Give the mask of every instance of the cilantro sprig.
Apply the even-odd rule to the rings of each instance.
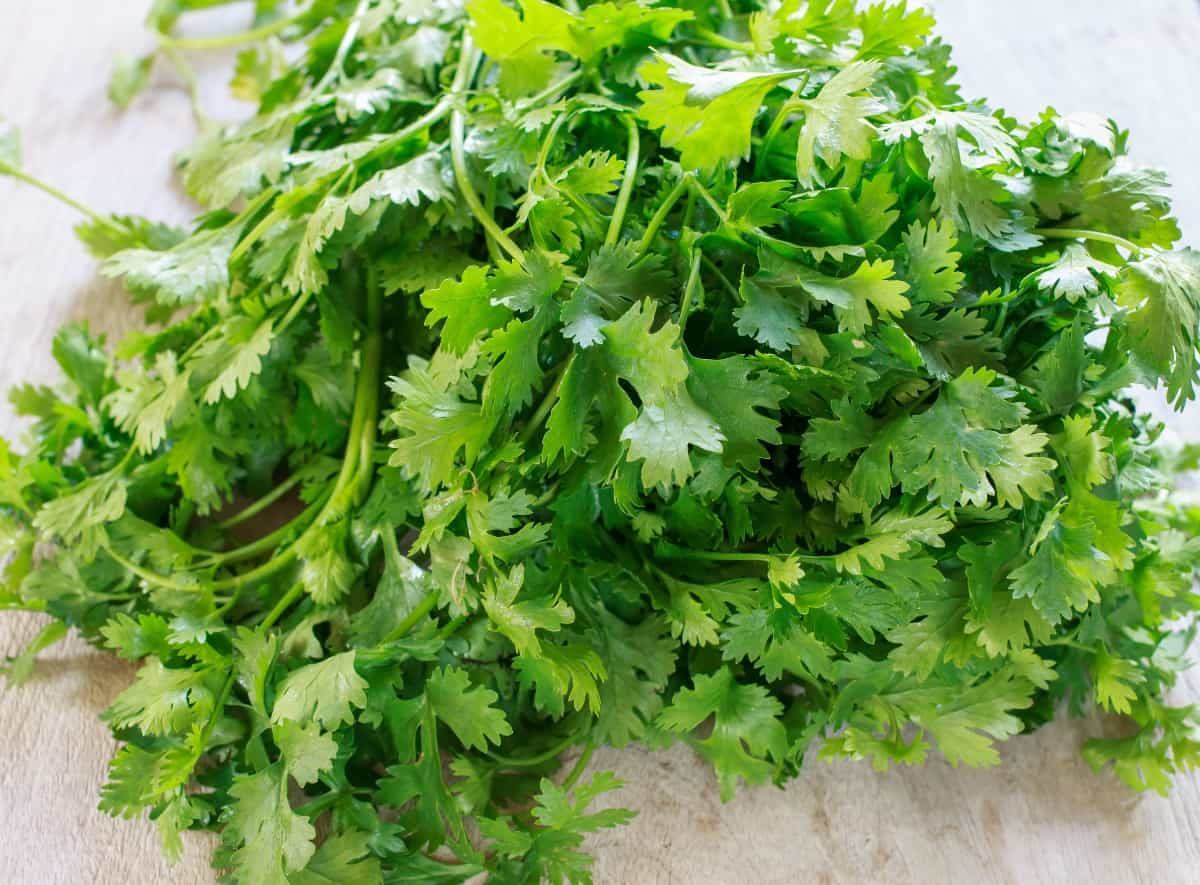
[[[132,102],[160,58],[190,79],[191,53],[240,46],[231,89],[259,109],[242,124],[213,122],[193,94],[203,133],[180,160],[184,186],[206,210],[188,231],[90,209],[23,170],[15,129],[0,127],[0,169],[81,211],[80,238],[146,311],[148,326],[113,348],[81,326],[63,328],[53,345],[64,383],[12,392],[31,429],[19,446],[0,441],[0,606],[45,612],[53,620],[6,670],[19,683],[38,653],[73,630],[141,668],[104,716],[121,742],[100,807],[116,815],[151,814],[172,856],[190,828],[221,833],[214,864],[234,882],[589,881],[588,833],[627,822],[631,812],[590,805],[620,784],[607,772],[583,778],[595,747],[685,740],[714,767],[723,799],[740,786],[795,778],[809,749],[887,767],[941,755],[953,765],[996,765],[998,741],[1094,705],[1126,720],[1128,737],[1088,741],[1083,756],[1135,788],[1161,791],[1200,760],[1197,708],[1167,703],[1191,642],[1200,511],[1171,492],[1195,453],[1164,454],[1158,425],[1135,407],[1132,384],[1161,384],[1178,408],[1196,395],[1200,259],[1178,243],[1162,173],[1133,166],[1116,125],[1051,111],[1026,124],[961,97],[929,14],[900,3],[712,3],[354,0],[259,2],[249,31],[199,39],[176,35],[179,18],[211,2],[155,2],[153,55],[117,62],[110,94]]]

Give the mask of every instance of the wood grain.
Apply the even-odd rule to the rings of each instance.
[[[1076,754],[1080,740],[1103,726],[1089,720],[1061,722],[1004,746],[1004,766],[988,771],[953,770],[942,763],[880,775],[859,764],[816,764],[785,790],[749,790],[722,807],[709,772],[687,750],[600,752],[594,765],[612,768],[630,784],[618,799],[642,812],[630,827],[595,839],[597,883],[977,882],[982,883],[1183,883],[1200,881],[1200,777],[1184,778],[1170,799],[1136,798],[1110,779],[1094,777]],[[1092,109],[1109,114],[1134,131],[1135,155],[1171,172],[1185,229],[1200,233],[1200,165],[1195,162],[1200,112],[1186,90],[1200,82],[1200,8],[1186,0],[1133,4],[1115,0],[942,0],[940,31],[954,44],[967,94],[987,94],[1011,112],[1028,117],[1049,103],[1063,110]],[[28,167],[95,207],[182,221],[190,210],[171,177],[170,154],[189,142],[194,129],[186,100],[167,74],[126,114],[112,110],[103,95],[112,54],[144,48],[141,0],[102,0],[50,5],[32,0],[4,0],[0,14],[0,109],[24,129]],[[21,885],[211,883],[208,837],[190,836],[183,862],[170,869],[161,860],[152,823],[113,820],[95,811],[97,792],[114,745],[97,715],[131,678],[129,668],[73,639],[44,656],[31,685],[4,693],[0,727],[0,881]],[[94,265],[71,235],[72,213],[29,191],[0,180],[0,385],[57,378],[48,350],[53,333],[64,320],[83,318],[115,335],[136,324],[115,287],[97,280]],[[0,655],[17,651],[40,626],[37,617],[0,615]],[[219,58],[205,61],[204,85],[211,105],[227,113]],[[1176,433],[1200,437],[1196,412],[1171,419]],[[199,29],[237,28],[241,13],[199,22]],[[1191,679],[1178,696],[1200,699],[1200,682]],[[0,406],[0,433],[15,430],[11,413]]]

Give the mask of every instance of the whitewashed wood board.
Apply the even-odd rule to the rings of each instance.
[[[750,789],[721,806],[710,773],[688,750],[600,752],[593,765],[611,767],[630,784],[618,800],[642,812],[632,826],[594,838],[597,883],[821,883],[974,881],[980,883],[1184,883],[1200,881],[1200,777],[1183,778],[1171,798],[1134,797],[1110,778],[1095,778],[1077,756],[1079,742],[1103,726],[1091,720],[1062,722],[1007,744],[1002,767],[984,771],[954,770],[936,760],[924,768],[877,774],[862,764],[814,765],[785,790]],[[1115,0],[944,0],[935,4],[969,95],[986,95],[1016,115],[1031,116],[1044,107],[1105,112],[1133,131],[1136,157],[1166,167],[1174,182],[1179,216],[1193,244],[1200,230],[1200,109],[1192,92],[1200,83],[1200,6],[1185,0],[1133,4]],[[0,2],[0,111],[23,127],[28,167],[95,207],[182,221],[191,211],[171,176],[171,154],[188,143],[194,131],[187,101],[167,74],[125,114],[108,106],[103,91],[113,53],[145,48],[142,0],[107,0],[51,4],[29,0]],[[209,837],[188,837],[184,861],[171,869],[163,863],[150,822],[112,820],[94,809],[113,742],[96,716],[128,681],[131,669],[73,639],[46,654],[29,686],[0,695],[0,881],[17,885],[211,883]],[[71,235],[72,213],[31,191],[0,180],[0,385],[57,379],[48,344],[61,322],[81,318],[116,335],[136,324],[115,287],[96,278],[95,267]],[[0,654],[15,653],[40,627],[38,617],[0,614]],[[204,90],[212,106],[228,112],[221,76],[227,57],[205,62]],[[1180,434],[1198,436],[1197,412],[1170,418]],[[215,30],[239,26],[238,15],[222,14],[197,25]],[[1193,679],[1180,689],[1180,698],[1200,699],[1200,683]],[[12,414],[0,405],[0,432],[13,432]]]

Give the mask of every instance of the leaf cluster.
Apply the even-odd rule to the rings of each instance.
[[[76,325],[54,339],[64,383],[12,392],[31,429],[21,450],[0,442],[0,605],[46,612],[53,623],[7,671],[17,681],[68,627],[141,668],[105,715],[121,742],[100,807],[126,817],[149,811],[172,855],[189,828],[221,832],[215,865],[236,883],[538,881],[590,882],[586,837],[631,815],[591,803],[620,784],[607,772],[580,780],[594,747],[685,740],[714,767],[721,791],[797,777],[808,752],[910,766],[937,752],[954,765],[997,765],[996,742],[1095,705],[1129,721],[1131,737],[1088,742],[1084,757],[1138,789],[1166,790],[1173,775],[1200,762],[1200,712],[1164,700],[1187,663],[1200,512],[1167,496],[1181,461],[1155,447],[1162,429],[1132,401],[1132,384],[1161,384],[1180,408],[1197,392],[1200,257],[1179,246],[1162,175],[1129,162],[1125,133],[1106,121],[1047,112],[1027,124],[962,98],[929,14],[900,2],[858,8],[852,0],[714,3],[358,0],[259,2],[253,31],[224,38],[172,37],[177,19],[210,0],[155,3],[156,55],[118,65],[112,97],[132,101],[156,58],[184,66],[189,52],[242,43],[231,88],[258,108],[243,124],[211,124],[180,162],[184,184],[206,211],[187,232],[133,218],[90,213],[79,234],[154,324],[113,347]],[[17,139],[0,131],[0,173],[23,177]]]

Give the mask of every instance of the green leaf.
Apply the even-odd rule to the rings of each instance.
[[[323,729],[329,730],[353,722],[355,717],[353,710],[363,708],[367,701],[367,683],[355,670],[356,652],[350,651],[338,654],[316,663],[304,665],[288,674],[279,689],[272,712],[272,723],[316,721]]]
[[[661,130],[662,145],[680,150],[680,162],[685,169],[709,171],[742,160],[750,153],[752,126],[765,97],[775,86],[798,75],[795,71],[763,73],[714,69],[694,65],[674,55],[662,53],[655,61],[646,65],[640,72],[646,83],[660,88],[639,92],[642,105],[637,114],[652,128]]]
[[[964,283],[965,276],[957,267],[962,256],[956,249],[957,234],[954,224],[949,220],[939,223],[936,219],[925,225],[915,221],[904,235],[905,259],[903,277],[911,286],[913,300],[941,304],[952,302]]]
[[[102,272],[110,278],[121,277],[129,291],[139,298],[152,299],[167,308],[183,307],[213,301],[226,290],[230,282],[228,263],[237,238],[237,230],[232,228],[220,228],[199,233],[177,245],[161,251],[142,248],[129,249],[115,253],[103,263]]]
[[[855,94],[867,91],[873,83],[880,69],[879,62],[855,61],[841,69],[823,85],[816,97],[803,101],[805,120],[798,139],[796,160],[797,178],[802,185],[811,186],[816,182],[816,158],[832,168],[843,157],[865,161],[871,154],[871,137],[875,130],[867,118],[882,112],[885,106],[881,101],[869,95]]]
[[[516,565],[509,575],[499,575],[485,591],[482,601],[490,622],[490,627],[505,636],[515,647],[519,655],[542,656],[542,645],[537,631],[555,632],[574,621],[574,612],[566,602],[559,600],[528,598],[516,601],[524,582],[524,568]]]
[[[559,51],[577,55],[578,49],[572,30],[574,19],[571,14],[544,0],[520,0],[521,16],[499,0],[469,0],[467,10],[472,21],[471,32],[480,48],[500,66],[500,89],[511,98],[538,91],[548,84],[557,64],[551,52]]]
[[[1188,249],[1177,252],[1154,252],[1126,267],[1117,285],[1117,301],[1120,306],[1130,312],[1127,319],[1131,347],[1137,360],[1158,378],[1166,382],[1168,396],[1177,408],[1194,397],[1196,376],[1200,367],[1197,354],[1197,331],[1200,327],[1200,253]]]
[[[313,722],[303,726],[293,721],[283,721],[275,726],[271,732],[283,756],[288,774],[302,787],[316,782],[321,774],[331,769],[338,751],[337,743],[332,736],[321,732]]]
[[[371,853],[368,834],[360,831],[348,831],[329,836],[319,846],[304,869],[288,876],[288,881],[294,885],[336,885],[340,883],[354,882],[358,885],[382,885],[384,879],[379,859]]]
[[[509,311],[493,303],[493,290],[486,267],[477,266],[466,269],[459,280],[448,280],[436,289],[422,293],[422,304],[430,310],[425,323],[431,326],[442,320],[446,320],[441,332],[441,343],[452,352],[459,355],[464,354],[478,336],[501,326],[510,315]]]
[[[722,453],[727,464],[752,470],[769,454],[763,444],[775,445],[782,441],[778,430],[779,422],[770,415],[776,413],[786,393],[782,387],[775,385],[752,359],[744,357],[731,357],[720,360],[708,360],[689,357],[687,387],[698,407],[714,419],[724,437]]]
[[[710,676],[698,675],[693,678],[693,687],[679,690],[659,719],[660,727],[673,732],[690,732],[710,717],[715,717],[710,736],[695,742],[696,749],[716,768],[723,802],[732,799],[738,778],[751,785],[762,783],[772,775],[776,766],[771,760],[781,760],[786,749],[786,737],[780,718],[784,707],[761,686],[736,683],[730,669],[723,667]]]
[[[274,338],[272,323],[268,320],[259,323],[248,317],[238,316],[228,323],[224,334],[211,349],[200,348],[197,359],[220,359],[223,366],[206,388],[204,394],[204,402],[211,404],[218,402],[223,398],[231,399],[248,387],[252,379],[262,371],[262,361],[271,349]]]
[[[1069,243],[1063,249],[1058,259],[1038,275],[1038,283],[1048,291],[1073,303],[1096,293],[1100,287],[1099,275],[1113,275],[1118,271],[1116,267],[1092,256],[1085,244]]]
[[[108,86],[108,97],[117,107],[125,108],[147,87],[155,58],[154,54],[139,56],[133,56],[120,52],[114,59],[114,65]]]
[[[1013,597],[1030,599],[1037,610],[1053,623],[1085,609],[1100,599],[1100,588],[1114,581],[1121,570],[1128,569],[1132,564],[1129,552],[1131,539],[1120,529],[1126,517],[1116,505],[1091,496],[1080,495],[1060,502],[1045,518],[1034,541],[1030,560],[1011,574]]]
[[[761,280],[775,286],[799,287],[816,301],[832,306],[842,328],[861,335],[872,322],[870,307],[874,307],[881,321],[891,320],[910,308],[910,302],[903,294],[909,290],[909,284],[894,278],[892,261],[863,262],[849,277],[837,278],[789,261],[764,253]]]
[[[1131,702],[1136,700],[1138,687],[1145,681],[1145,677],[1135,663],[1100,652],[1092,660],[1089,668],[1095,684],[1096,701],[1111,712],[1127,715],[1131,713]]]
[[[649,301],[631,307],[619,320],[603,328],[606,355],[614,373],[630,382],[643,401],[636,420],[622,431],[621,438],[629,443],[629,461],[644,461],[641,473],[645,487],[676,485],[690,476],[693,469],[689,455],[691,446],[712,452],[721,452],[724,438],[713,419],[695,404],[685,386],[689,373],[682,351],[677,347],[678,327],[669,322],[653,333],[654,310]]]
[[[426,697],[438,718],[448,726],[463,745],[469,749],[486,750],[489,744],[498,744],[503,737],[512,734],[512,729],[505,719],[503,712],[493,706],[498,698],[495,692],[483,687],[471,687],[467,672],[458,668],[441,668],[430,675],[425,688]]]
[[[287,885],[291,874],[304,868],[315,853],[316,832],[308,819],[295,813],[288,803],[286,780],[276,766],[250,775],[240,775],[229,789],[230,796],[236,800],[231,810],[228,823],[233,839],[239,846],[232,857],[235,881],[242,885]]]
[[[116,698],[105,712],[104,717],[117,728],[135,727],[148,735],[182,734],[188,731],[193,723],[201,720],[212,708],[214,698],[205,673],[191,668],[172,669],[163,666],[160,660],[154,659],[144,665],[138,672],[133,683]]]
[[[54,499],[43,506],[38,512],[34,521],[35,527],[45,535],[56,537],[69,544],[77,542],[86,532],[117,520],[126,512],[127,488],[120,471],[113,470],[79,485],[70,493]]]
[[[429,492],[450,481],[455,474],[455,465],[461,452],[464,467],[470,468],[494,430],[494,419],[484,414],[478,403],[463,399],[457,385],[438,370],[442,364],[437,360],[432,364],[413,356],[406,374],[392,379],[390,386],[397,399],[397,408],[390,417],[402,435],[392,441],[394,452],[389,463],[418,479],[421,491]]]

